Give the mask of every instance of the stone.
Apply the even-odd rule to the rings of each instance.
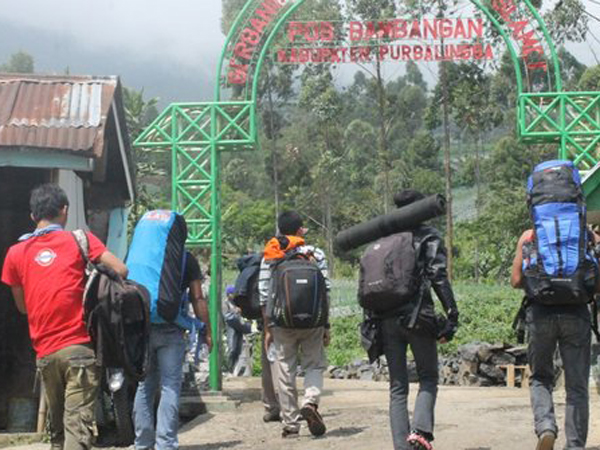
[[[504,383],[505,379],[505,372],[496,365],[486,363],[482,363],[479,367],[479,373],[484,375],[491,380],[493,380],[496,384],[500,384]]]

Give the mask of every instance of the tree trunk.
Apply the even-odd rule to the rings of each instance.
[[[277,227],[277,223],[279,215],[280,206],[279,193],[278,155],[277,152],[277,133],[275,129],[274,116],[274,106],[270,73],[270,67],[267,72],[268,94],[270,124],[272,151],[272,165],[274,189],[275,213],[275,223],[276,233],[278,232]]]
[[[440,62],[440,82],[442,85],[442,108],[443,112],[444,148],[445,191],[447,203],[446,220],[447,229],[446,232],[446,244],[448,256],[447,261],[448,278],[453,279],[453,218],[452,179],[451,156],[451,144],[449,118],[449,95],[447,75],[447,68],[444,62],[444,38],[441,39],[442,57],[442,62]],[[439,12],[438,17],[445,18],[442,1],[439,0]]]
[[[379,151],[384,180],[383,206],[384,214],[389,211],[391,195],[390,176],[390,166],[387,142],[387,133],[385,121],[386,116],[387,104],[385,96],[385,88],[381,70],[381,61],[377,57],[376,66],[377,83],[379,112]]]
[[[330,278],[334,277],[335,264],[334,261],[334,242],[332,208],[332,200],[331,196],[332,188],[332,179],[329,174],[321,174],[323,182],[323,220],[325,227],[327,249],[326,250],[329,266],[329,274]],[[331,152],[329,126],[325,124],[325,149],[328,154]]]
[[[480,135],[478,131],[476,131],[475,136],[475,173],[476,195],[476,220],[479,220],[481,212],[481,180],[480,173],[481,175],[480,164]],[[480,245],[479,236],[476,234],[475,241],[475,279],[476,283],[480,283]]]

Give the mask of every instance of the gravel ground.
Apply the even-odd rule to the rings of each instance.
[[[263,424],[261,404],[257,401],[260,383],[258,379],[236,379],[225,382],[225,390],[243,398],[242,404],[233,412],[218,413],[201,416],[184,426],[180,432],[180,450],[218,450],[222,449],[245,450],[293,450],[297,449],[310,450],[380,450],[392,448],[388,419],[388,392],[386,383],[339,380],[326,380],[326,389],[321,409],[329,431],[324,438],[315,439],[303,428],[299,438],[283,440],[280,436],[280,424]],[[528,389],[441,387],[438,401],[435,450],[534,450],[536,443],[533,428]],[[594,392],[592,397],[589,450],[600,450],[600,397]],[[555,398],[559,419],[562,423],[564,412],[564,396],[560,391]],[[47,450],[50,446],[39,444],[13,449]],[[563,448],[564,442],[562,434],[555,449]],[[412,386],[411,405],[417,386]]]

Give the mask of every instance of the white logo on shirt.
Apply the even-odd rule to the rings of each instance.
[[[56,258],[56,254],[53,250],[49,249],[44,249],[39,252],[35,258],[35,261],[41,266],[45,267],[49,266],[53,263]]]

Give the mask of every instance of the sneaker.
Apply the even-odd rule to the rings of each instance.
[[[417,431],[413,431],[408,435],[407,441],[413,450],[433,450],[433,447],[430,441],[424,436]]]
[[[294,438],[299,437],[299,430],[290,429],[284,428],[282,432],[282,438],[286,439],[289,438]]]
[[[266,423],[273,422],[279,422],[281,421],[281,417],[279,412],[274,411],[270,411],[265,413],[263,417],[263,421]]]
[[[313,436],[320,436],[324,435],[326,431],[326,427],[322,418],[317,409],[318,409],[317,405],[311,404],[306,404],[300,411],[301,416],[307,421],[309,430]]]
[[[539,435],[536,450],[554,450],[554,445],[556,438],[556,434],[551,430],[546,430]]]

